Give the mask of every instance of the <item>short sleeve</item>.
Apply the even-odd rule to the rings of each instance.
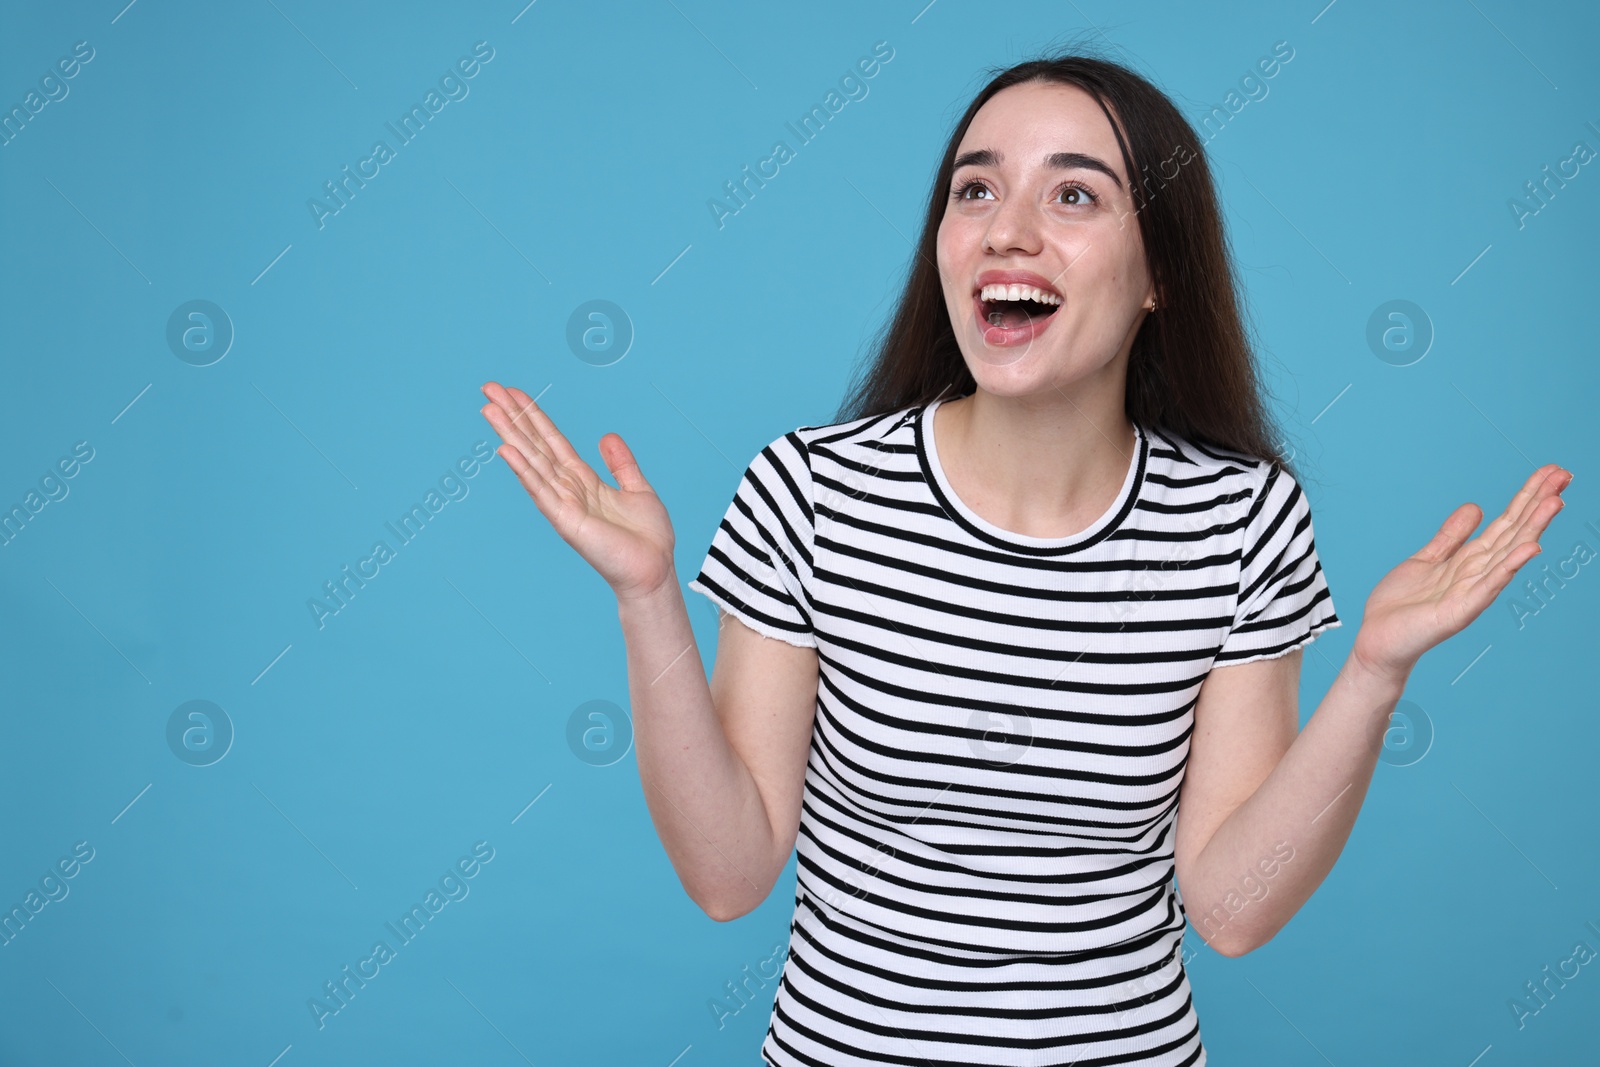
[[[1265,463],[1266,474],[1246,524],[1240,567],[1238,597],[1233,622],[1215,660],[1215,665],[1231,665],[1279,656],[1311,642],[1321,632],[1341,625],[1317,554],[1309,502],[1299,483],[1284,469]]]
[[[757,632],[802,647],[816,647],[807,585],[811,572],[814,530],[809,454],[797,433],[792,432],[771,442],[750,462],[715,533],[698,574],[687,586],[735,615]]]

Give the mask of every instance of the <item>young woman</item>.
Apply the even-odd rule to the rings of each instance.
[[[1341,852],[1365,795],[1391,711],[1421,654],[1471,623],[1535,553],[1571,473],[1542,466],[1477,538],[1481,510],[1466,503],[1371,592],[1345,664],[1303,730],[1296,709],[1302,647],[1339,622],[1316,552],[1308,501],[1281,455],[1259,395],[1210,174],[1196,134],[1167,98],[1137,74],[1104,60],[1070,53],[1004,70],[974,98],[945,149],[904,295],[843,421],[799,428],[773,440],[749,465],[691,587],[724,609],[708,687],[675,569],[669,516],[618,434],[598,442],[617,489],[603,482],[524,392],[488,383],[483,412],[504,442],[498,450],[555,529],[614,589],[625,634],[638,763],[653,821],[687,892],[715,920],[736,919],[765,900],[798,843],[799,866],[789,950],[762,1053],[771,1064],[1204,1064],[1205,1055],[1180,948],[1187,920],[1218,953],[1235,957],[1266,943],[1310,897]]]

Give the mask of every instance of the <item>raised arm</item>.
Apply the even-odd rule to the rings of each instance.
[[[1478,537],[1468,540],[1483,516],[1475,504],[1464,504],[1453,512],[1428,544],[1385,576],[1370,595],[1350,655],[1304,729],[1296,732],[1300,653],[1213,669],[1202,686],[1180,802],[1175,845],[1176,876],[1191,925],[1217,952],[1236,957],[1264,944],[1288,922],[1326,877],[1348,839],[1370,782],[1392,710],[1402,694],[1410,672],[1423,653],[1468,626],[1506,586],[1518,570],[1541,550],[1537,540],[1563,505],[1559,495],[1571,481],[1571,473],[1553,464],[1537,469],[1503,512]]]
[[[605,434],[598,446],[618,488],[603,482],[526,393],[488,382],[482,389],[489,402],[480,410],[504,442],[497,450],[560,536],[600,573],[615,593],[626,646],[636,755],[647,804],[664,847],[689,896],[713,918],[723,922],[753,910],[771,891],[795,844],[817,683],[817,651],[762,636],[724,615],[712,682],[708,685],[673,562],[674,537],[667,512],[619,435]]]

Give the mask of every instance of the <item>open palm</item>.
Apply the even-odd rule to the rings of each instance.
[[[504,442],[496,451],[507,463],[559,535],[607,581],[619,598],[633,598],[653,592],[672,575],[674,536],[667,510],[643,475],[626,443],[615,433],[604,434],[599,443],[601,454],[619,487],[609,486],[579,455],[549,417],[525,392],[489,381],[481,389],[490,402],[479,409]]]
[[[1521,567],[1541,551],[1538,539],[1563,504],[1560,495],[1573,478],[1570,472],[1552,463],[1536,469],[1506,508],[1478,537],[1467,540],[1482,518],[1482,511],[1473,503],[1462,504],[1446,520],[1436,535],[1417,553],[1393,569],[1376,586],[1367,601],[1354,652],[1359,660],[1377,669],[1397,674],[1407,673],[1425,651],[1464,629],[1493,602]]]

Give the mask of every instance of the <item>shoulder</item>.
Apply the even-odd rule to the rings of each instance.
[[[1272,464],[1263,458],[1201,442],[1174,432],[1164,427],[1147,427],[1151,450],[1151,469],[1170,478],[1208,476],[1216,480],[1240,481],[1253,484],[1260,482]]]
[[[1193,515],[1201,512],[1208,517],[1212,532],[1229,532],[1239,537],[1248,556],[1250,545],[1280,537],[1294,537],[1310,527],[1310,504],[1300,482],[1289,469],[1262,457],[1199,442],[1159,427],[1150,429],[1146,495],[1152,510]]]
[[[882,468],[886,455],[913,455],[915,450],[911,419],[921,409],[917,406],[851,420],[799,426],[773,439],[762,449],[761,456],[795,474],[803,473],[808,478],[839,477],[844,471]]]
[[[798,427],[785,437],[791,437],[808,451],[846,453],[852,450],[873,449],[900,444],[909,444],[912,440],[912,418],[921,411],[921,405],[904,407],[895,411],[844,421]]]
[[[798,426],[767,441],[747,464],[738,495],[750,501],[761,500],[769,512],[793,516],[797,528],[814,524],[814,507],[832,501],[838,492],[859,493],[862,480],[859,472],[883,468],[882,454],[904,451],[908,457],[914,450],[909,421],[905,416],[916,409],[908,408],[892,413],[845,421]]]
[[[1147,428],[1149,448],[1145,478],[1148,496],[1160,508],[1180,509],[1186,511],[1218,509],[1224,513],[1229,525],[1243,528],[1249,516],[1254,514],[1275,471],[1285,478],[1289,474],[1263,458],[1197,441],[1162,427]]]

